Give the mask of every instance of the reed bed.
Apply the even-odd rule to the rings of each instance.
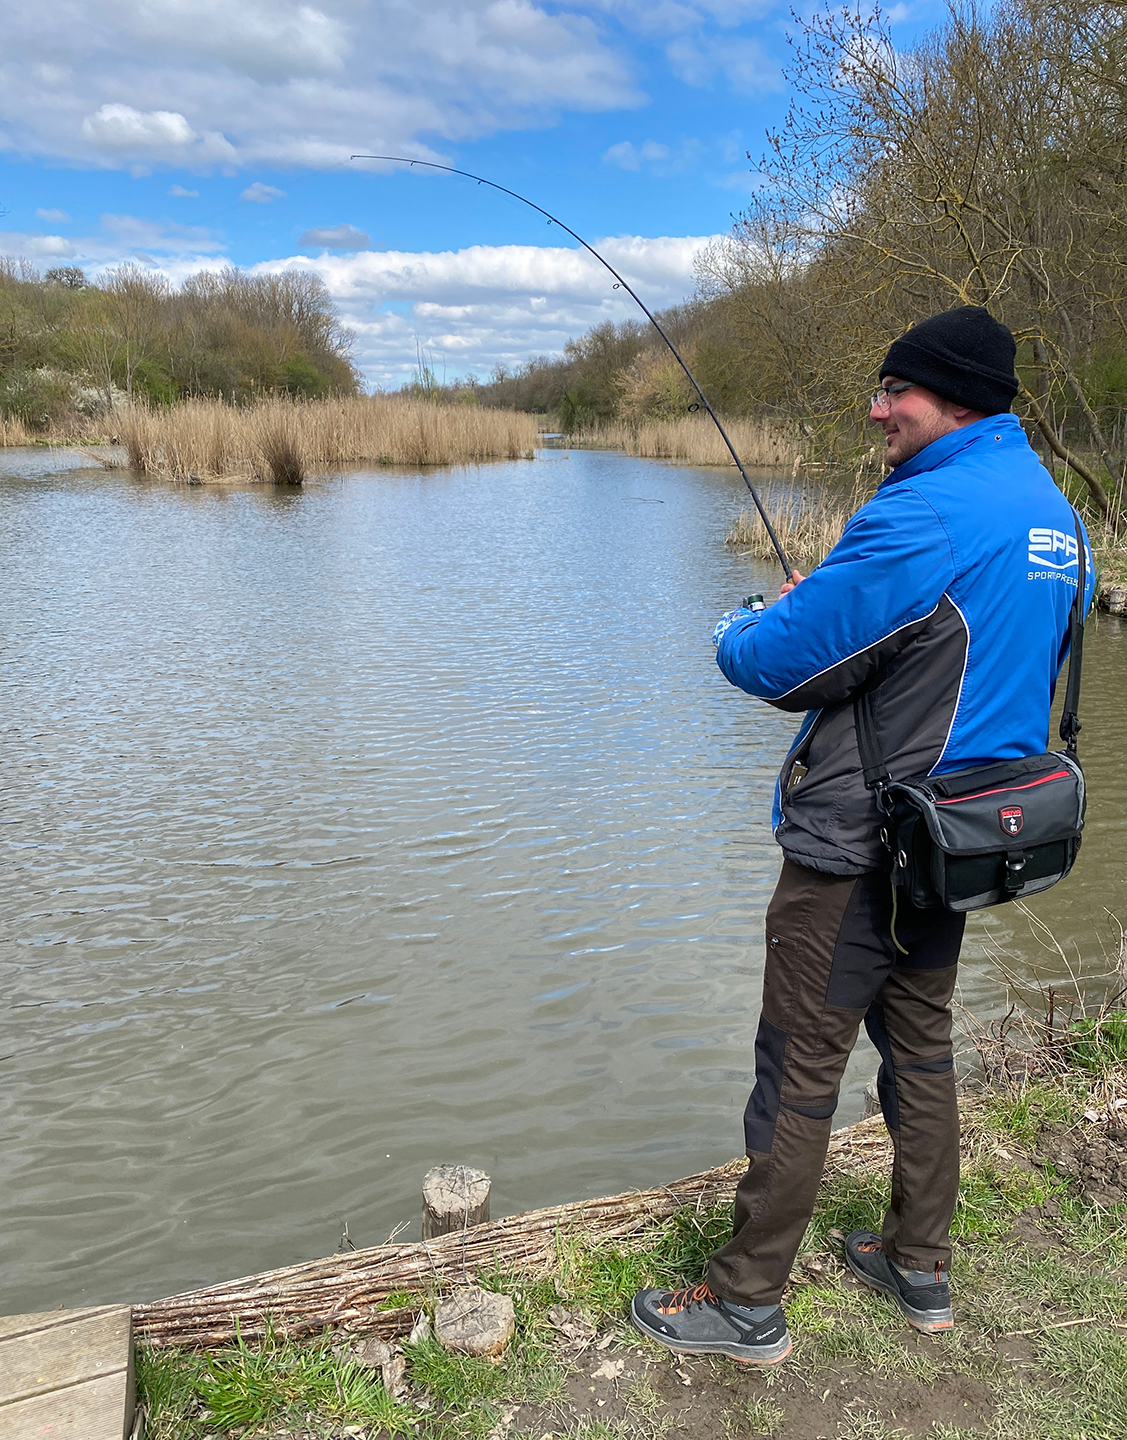
[[[693,415],[674,420],[648,422],[635,427],[622,424],[606,426],[580,432],[571,439],[579,447],[619,449],[637,457],[677,460],[700,465],[731,465],[733,461],[716,428],[707,416]],[[799,451],[798,432],[778,422],[734,419],[724,421],[725,428],[745,465],[756,468],[794,465]]]
[[[29,446],[34,443],[35,437],[22,421],[15,417],[6,417],[0,412],[0,447],[12,447]]]
[[[848,488],[830,483],[809,482],[804,490],[773,484],[761,490],[760,494],[781,543],[789,558],[798,565],[809,567],[820,562],[840,539],[847,521],[870,496],[873,488],[861,476]],[[754,509],[744,509],[732,523],[726,536],[728,545],[758,559],[775,560],[775,553],[759,515]]]
[[[117,413],[114,425],[134,473],[187,482],[248,481],[300,484],[308,474],[358,463],[420,466],[531,457],[537,440],[537,420],[522,413],[381,397],[303,402],[275,397],[248,408],[236,408],[215,400],[190,400],[163,411],[137,405]]]

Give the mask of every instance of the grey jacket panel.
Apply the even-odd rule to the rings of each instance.
[[[955,717],[969,646],[967,626],[957,608],[945,595],[932,615],[843,663],[814,683],[824,682],[827,694],[841,695],[837,703],[825,704],[801,746],[791,755],[781,777],[783,819],[775,834],[788,860],[826,873],[857,874],[885,867],[885,854],[879,837],[880,817],[872,794],[864,785],[853,714],[852,696],[863,688],[871,689],[875,725],[883,754],[894,780],[927,774],[941,757]]]
[[[891,664],[930,624],[935,614],[934,610],[930,615],[902,626],[890,634],[805,681],[784,695],[767,701],[778,709],[801,712],[842,705],[863,689],[875,683]]]

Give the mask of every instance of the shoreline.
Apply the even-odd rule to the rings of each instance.
[[[576,1440],[627,1440],[656,1434],[830,1440],[1119,1440],[1127,1430],[1127,1136],[1118,1118],[1127,1108],[1127,1073],[1043,1075],[994,1091],[961,1094],[963,1177],[955,1223],[953,1280],[958,1328],[951,1336],[923,1337],[905,1327],[891,1303],[857,1283],[840,1261],[840,1238],[852,1227],[878,1228],[887,1189],[892,1146],[880,1115],[834,1131],[817,1209],[783,1298],[796,1344],[792,1360],[764,1372],[715,1356],[675,1356],[638,1335],[625,1317],[629,1297],[638,1286],[692,1284],[730,1224],[730,1195],[745,1162],[741,1159],[657,1190],[529,1212],[431,1242],[430,1280],[377,1299],[371,1271],[425,1256],[427,1245],[380,1247],[135,1307],[139,1381],[150,1440],[189,1440],[234,1435],[319,1440],[416,1434],[432,1440],[498,1440],[548,1436]],[[288,1283],[292,1298],[324,1268],[356,1275],[351,1311],[319,1312],[316,1335],[295,1336],[281,1314],[256,1340],[229,1316],[226,1336],[207,1349],[147,1345],[159,1317],[190,1298],[258,1295],[263,1315]],[[437,1302],[468,1284],[509,1295],[515,1306],[516,1334],[499,1360],[459,1355],[440,1346],[430,1327]],[[582,1213],[633,1200],[633,1215],[614,1234],[583,1227]],[[293,1380],[302,1366],[336,1376],[319,1403]],[[506,1263],[499,1244],[525,1228],[537,1238],[522,1263]]]

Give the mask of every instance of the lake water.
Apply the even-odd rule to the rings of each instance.
[[[725,549],[724,532],[746,499],[733,472],[671,466],[604,453],[549,451],[535,461],[429,473],[354,473],[294,491],[193,489],[146,485],[60,452],[0,451],[0,623],[4,692],[0,981],[5,1005],[0,1051],[0,1309],[10,1312],[151,1297],[332,1252],[345,1222],[356,1245],[379,1243],[403,1220],[417,1239],[420,1177],[432,1163],[465,1161],[493,1174],[493,1214],[666,1181],[740,1153],[762,962],[761,918],[780,863],[767,823],[774,774],[797,722],[732,690],[716,670],[708,634],[717,615],[750,588],[773,589],[776,576]],[[1033,907],[1088,964],[1112,931],[1104,906],[1127,920],[1127,726],[1123,707],[1127,625],[1103,618],[1087,642],[1083,750],[1092,789],[1089,829],[1075,877]],[[1006,997],[991,952],[1064,968],[1013,910],[975,917],[964,952],[961,1000],[985,1017],[1003,1012]],[[875,1057],[863,1041],[851,1065],[838,1123],[855,1118]]]

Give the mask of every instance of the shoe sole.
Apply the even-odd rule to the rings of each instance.
[[[681,1341],[675,1342],[651,1329],[636,1312],[632,1302],[631,1309],[631,1319],[637,1329],[643,1334],[674,1353],[685,1354],[720,1354],[746,1365],[764,1367],[780,1363],[792,1353],[793,1342],[789,1334],[772,1346],[752,1347],[733,1344]]]
[[[888,1295],[895,1300],[899,1308],[912,1327],[924,1334],[943,1333],[954,1329],[954,1318],[950,1310],[943,1312],[940,1319],[929,1318],[930,1312],[919,1311],[906,1302],[894,1283],[883,1282],[861,1270],[854,1263],[847,1251],[845,1258],[852,1273],[867,1287]]]

